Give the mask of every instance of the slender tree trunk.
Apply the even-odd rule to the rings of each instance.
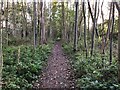
[[[34,11],[34,15],[33,20],[34,18],[33,22],[34,20],[34,26],[33,24],[34,28],[33,26],[34,36],[34,48],[36,48],[37,44],[37,35],[36,22],[36,16],[37,18],[36,13],[36,4],[35,0],[34,1],[33,5]]]
[[[44,30],[44,35],[43,33],[44,37],[44,44],[48,43],[47,42],[47,38],[48,40],[47,35],[47,31],[49,31],[45,29],[47,29],[47,25],[46,14],[46,1],[43,1],[44,5],[43,6],[43,22],[44,20],[43,24],[44,28],[43,26]]]
[[[6,23],[5,21],[6,25],[7,38],[7,45],[9,45],[9,37],[8,24],[8,8],[9,4],[8,0],[7,0],[7,4],[6,11],[6,17],[5,15],[6,19]]]
[[[3,5],[3,1],[1,1],[0,16],[0,90],[1,90],[2,86],[2,74],[3,64],[3,60],[2,47],[2,31],[3,27],[2,29],[3,24],[2,26],[3,22],[1,16],[2,18],[2,11]]]
[[[71,32],[74,32],[74,33],[72,33],[71,38],[71,42],[74,42],[74,36],[75,31],[74,31],[75,27],[75,23],[72,23],[71,21]],[[70,6],[72,7],[72,10],[75,10],[75,4]],[[75,17],[71,20],[75,22]],[[73,15],[75,16],[75,11]]]
[[[44,12],[43,1],[41,0],[40,4],[41,16],[40,14],[41,21],[40,25],[41,29],[41,44],[45,44],[46,43],[45,32],[45,27],[44,16]]]
[[[26,29],[25,32],[26,40],[27,38],[29,33],[28,28],[27,21],[28,23],[27,18],[27,9],[28,9],[27,5],[27,1],[25,0],[26,11],[25,12],[25,22],[26,22],[25,26],[26,24],[25,29]]]
[[[86,58],[87,56],[87,42],[86,39],[87,41],[86,36],[86,16],[85,11],[86,13],[85,8],[85,2],[83,0],[82,8],[83,6],[83,11],[84,23],[84,43],[86,54]]]
[[[110,66],[112,63],[112,44],[113,40],[112,35],[113,37],[114,24],[114,9],[115,11],[114,7],[114,3],[112,1],[112,22],[111,27],[112,25],[111,29],[110,38]]]
[[[109,18],[108,25],[107,33],[106,34],[104,47],[105,48],[107,44],[107,40],[110,34],[110,31],[111,19],[112,7],[112,3],[110,6]]]
[[[66,35],[65,26],[65,11],[64,4],[64,0],[62,3],[62,36],[63,34],[62,39],[65,40],[66,39]]]
[[[75,5],[75,20],[74,24],[75,22],[74,29],[74,51],[77,51],[77,47],[78,39],[78,3],[79,5],[78,0],[76,0]]]
[[[104,53],[105,55],[104,45],[105,41],[104,43],[104,20],[103,7],[102,9],[104,1],[104,0],[103,1],[101,5],[101,9],[102,21],[103,22],[101,26],[102,34],[102,44],[101,48],[102,52],[102,65],[104,68]]]
[[[13,20],[13,33],[14,37],[16,37],[15,24],[15,4],[14,0],[12,0],[12,10],[13,18],[12,16]]]
[[[66,36],[67,43],[69,41],[68,38],[69,31],[68,30],[68,23],[69,25],[68,20],[69,16],[68,15],[68,11],[66,11],[66,23],[65,24],[66,28],[65,26],[66,33],[65,37]],[[68,9],[68,2],[66,2],[67,6],[66,6]]]
[[[97,6],[98,8],[97,13],[96,20],[98,20],[100,13],[100,1],[98,1],[98,5]]]
[[[78,26],[79,26],[79,33],[78,37],[80,40],[82,32],[81,27],[84,16],[83,15],[83,10],[81,10],[80,13],[80,18]]]
[[[41,32],[40,21],[40,0],[39,0],[37,5],[38,13],[38,28],[39,38],[38,36],[39,40],[39,45],[41,41],[41,37],[40,34],[41,36]]]
[[[91,1],[87,0],[88,4],[88,8],[92,19],[93,24],[95,22],[94,19],[95,18],[97,17],[94,17],[91,9],[90,2]],[[97,27],[98,26],[94,27],[96,32],[97,37],[98,35]],[[94,15],[95,14],[97,10],[97,6],[96,6],[96,9],[95,7],[96,10],[93,11],[95,11]],[[96,5],[97,5],[97,0],[95,2]]]
[[[97,1],[95,1],[95,7],[94,18],[93,29],[92,34],[92,38],[91,42],[92,40],[91,47],[91,57],[93,55],[94,47],[94,40],[95,36],[96,24],[96,15],[97,5]]]
[[[2,34],[1,21],[1,12],[0,14],[0,90],[2,87]],[[1,10],[0,9],[0,11],[1,11]]]
[[[71,42],[71,29],[72,31],[71,26],[72,24],[70,20],[72,19],[71,18],[69,14],[68,22],[69,21],[70,21],[68,27],[69,30],[68,35],[68,42]],[[71,9],[71,2],[69,3],[70,5],[70,11]]]
[[[52,41],[52,34],[53,36],[52,31],[53,33],[52,26],[52,4],[51,0],[50,0],[49,5],[49,36]]]
[[[90,34],[90,14],[88,9],[88,37]]]
[[[52,16],[51,12],[52,13],[51,7],[51,3],[50,1],[49,13],[50,14],[49,17],[50,18],[49,21],[49,26],[50,24],[49,29],[49,35],[51,40],[52,38],[52,26],[51,28],[52,24],[51,22],[52,22],[51,18]]]
[[[118,81],[120,84],[120,2],[119,0],[119,5],[116,1],[115,4],[118,11]]]
[[[24,36],[22,37],[26,38],[27,37],[26,32],[27,34],[27,16],[24,8],[24,4],[26,7],[26,3],[25,5],[23,1],[22,4],[22,10],[23,14],[22,12],[23,15],[22,15],[24,19],[23,20],[23,24],[22,22],[23,28],[23,34]]]

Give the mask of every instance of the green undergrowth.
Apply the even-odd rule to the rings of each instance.
[[[72,44],[63,44],[63,48],[65,53],[70,56],[71,60],[71,65],[73,66],[75,74],[76,82],[76,87],[78,88],[82,88],[86,90],[89,90],[91,88],[93,90],[99,89],[114,90],[120,90],[120,86],[117,81],[117,76],[118,72],[117,63],[116,59],[113,56],[113,60],[111,65],[109,65],[109,54],[105,53],[107,54],[102,55],[96,50],[93,56],[94,57],[90,57],[90,56],[86,58],[85,52],[83,50],[74,52],[73,53]]]
[[[31,90],[34,82],[38,79],[40,74],[41,74],[42,67],[46,64],[47,59],[51,51],[51,49],[52,45],[42,45],[44,46],[39,46],[34,49],[33,46],[20,46],[14,47],[16,46],[4,47],[3,50],[3,58],[4,62],[3,73],[3,85],[2,90]]]

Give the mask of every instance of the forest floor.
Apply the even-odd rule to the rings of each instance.
[[[56,42],[51,53],[51,54],[48,59],[47,64],[47,65],[42,72],[42,75],[38,81],[39,82],[36,82],[34,86],[36,87],[34,88],[74,88],[74,77],[73,73],[71,69],[70,63],[67,57],[64,53],[62,49],[61,43],[60,42]]]

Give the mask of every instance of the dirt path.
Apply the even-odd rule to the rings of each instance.
[[[69,61],[64,54],[62,50],[62,48],[60,42],[57,42],[54,46],[54,47],[50,56],[49,56],[47,64],[48,64],[44,71],[43,72],[41,77],[39,81],[35,85],[36,88],[70,88],[72,87],[73,89],[74,85],[72,78],[73,74],[72,76],[71,71]]]

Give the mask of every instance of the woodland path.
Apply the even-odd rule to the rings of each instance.
[[[43,69],[42,75],[39,81],[35,84],[35,88],[74,88],[74,83],[72,82],[74,82],[73,78],[73,74],[71,70],[71,67],[69,61],[65,55],[64,55],[61,44],[60,42],[56,42],[51,53],[51,54],[48,59],[47,65],[45,69],[44,71]]]

